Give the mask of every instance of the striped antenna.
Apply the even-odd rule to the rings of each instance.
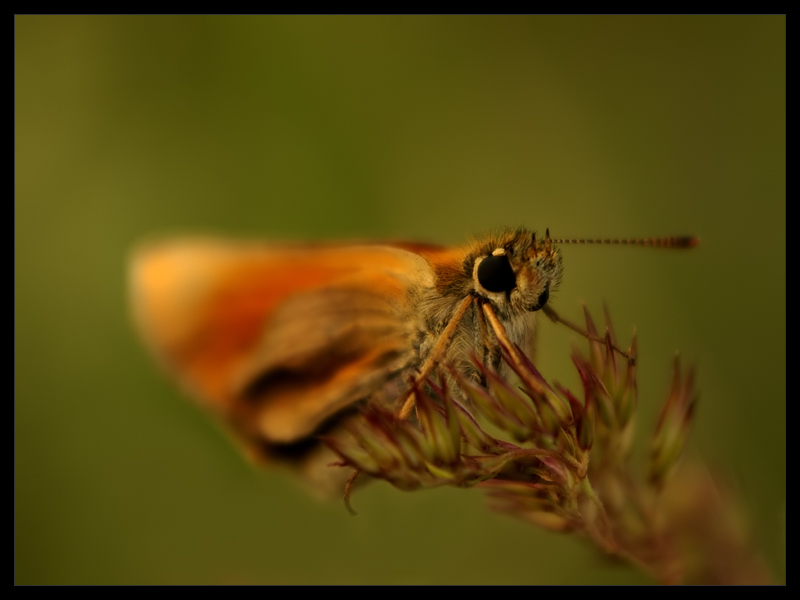
[[[620,239],[560,239],[552,238],[550,242],[561,244],[599,244],[630,245],[682,249],[694,247],[700,243],[699,238],[692,236],[672,236],[668,237],[646,238]],[[546,237],[549,238],[549,228],[546,232]]]

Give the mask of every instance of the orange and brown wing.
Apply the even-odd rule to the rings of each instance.
[[[147,245],[133,256],[130,284],[135,317],[142,334],[159,360],[188,387],[189,392],[225,419],[246,439],[274,444],[295,443],[312,433],[328,418],[354,401],[366,397],[415,360],[412,343],[416,325],[414,298],[419,289],[434,284],[429,264],[415,252],[387,246],[287,246],[196,240]]]

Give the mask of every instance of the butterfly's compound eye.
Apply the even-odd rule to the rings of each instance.
[[[547,285],[544,290],[539,296],[536,307],[531,310],[538,310],[545,306],[549,298],[549,285]]]
[[[481,261],[478,267],[477,274],[478,281],[483,288],[491,292],[509,292],[516,287],[516,278],[506,255],[493,255],[485,258]]]

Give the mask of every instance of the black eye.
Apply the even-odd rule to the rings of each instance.
[[[493,255],[486,258],[479,264],[477,274],[480,285],[487,290],[491,292],[509,292],[516,287],[516,281],[514,273],[506,256],[502,255],[495,256]]]
[[[549,284],[540,295],[537,301],[537,305],[533,310],[538,310],[542,308],[547,302],[549,298]]]

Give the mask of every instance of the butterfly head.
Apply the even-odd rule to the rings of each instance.
[[[537,239],[536,234],[525,231],[518,231],[485,245],[481,255],[476,258],[473,273],[473,279],[476,293],[490,300],[499,308],[505,308],[515,312],[528,312],[540,310],[547,302],[561,280],[562,266],[561,255],[552,242],[548,231],[543,240]]]

